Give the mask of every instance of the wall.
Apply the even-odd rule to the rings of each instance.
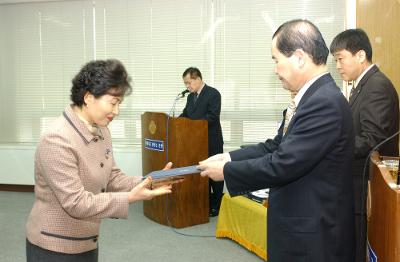
[[[0,145],[0,165],[1,169],[0,178],[0,184],[34,185],[34,160],[35,146],[8,146]],[[141,152],[136,150],[123,148],[124,149],[114,148],[114,153],[117,164],[127,175],[142,175]]]
[[[400,8],[400,0],[357,0],[357,27],[364,29],[366,31],[370,38],[373,50],[373,62],[377,64],[380,68],[391,80],[399,93],[400,89]]]
[[[224,109],[224,117],[228,119],[227,123],[229,124],[232,117],[238,124],[226,125],[229,127],[224,134],[226,142],[233,141],[241,141],[232,137],[228,136],[233,129],[243,130],[243,127],[251,127],[243,133],[239,132],[239,140],[243,136],[243,142],[253,141],[252,137],[257,137],[257,141],[262,141],[275,134],[276,124],[276,119],[269,121],[272,125],[267,125],[269,115],[277,114],[277,120],[281,120],[281,109],[286,106],[287,96],[280,95],[283,91],[279,82],[271,69],[272,64],[270,56],[266,55],[270,50],[269,45],[264,43],[270,43],[270,35],[264,33],[267,32],[271,33],[279,23],[293,17],[293,15],[304,17],[317,21],[324,27],[320,29],[330,33],[323,34],[327,37],[327,42],[342,29],[341,22],[338,24],[330,24],[337,20],[341,21],[343,16],[343,1],[268,1],[252,1],[250,6],[249,2],[231,1],[229,5],[225,5],[225,1],[213,1],[213,3],[219,3],[214,11],[219,10],[226,15],[226,20],[217,20],[218,28],[223,28],[223,33],[217,34],[221,38],[220,45],[224,47],[223,52],[223,59],[217,59],[225,66],[216,66],[220,71],[215,74],[221,76],[221,80],[215,79],[216,83],[220,82],[221,92],[225,100],[223,104],[228,105],[229,115]],[[0,178],[0,183],[11,184],[33,184],[33,163],[34,147],[21,146],[13,147],[0,145],[0,163],[1,167]],[[141,167],[140,152],[135,152],[133,149],[129,151],[115,151],[117,161],[122,169],[129,174],[141,174]],[[260,102],[260,95],[268,94],[265,88],[270,86],[277,86],[277,89],[272,89],[268,92],[276,98],[263,100],[268,101],[272,101],[270,108],[279,102],[283,104],[273,113],[269,113],[259,121],[253,120],[265,112],[268,112]],[[10,3],[31,2],[59,2],[63,4],[70,2],[80,6],[80,1],[11,0],[0,0],[0,4]],[[0,103],[0,112],[7,112],[0,123],[8,123],[7,118],[11,121],[14,117],[6,106],[6,103]],[[180,81],[179,74],[170,74],[170,68],[164,67],[167,68],[168,74],[154,74],[163,76],[161,83],[171,83],[171,81],[166,81],[166,76],[171,77],[175,77]],[[178,48],[174,48],[186,57],[189,53],[193,54],[197,57],[203,57],[195,52],[186,52],[182,51],[182,46],[190,46],[179,43]],[[44,16],[49,23],[58,25],[59,20],[55,19],[51,16]],[[53,4],[51,5],[63,18],[67,18],[68,14],[57,8]],[[112,7],[119,6],[109,1],[94,1],[99,4],[103,3]],[[6,89],[8,96],[0,96],[0,101],[10,101],[9,88]],[[249,116],[238,118],[239,109],[245,112],[249,111]],[[117,53],[126,53],[125,49],[116,45]],[[124,10],[124,16],[130,19],[136,18]],[[199,35],[203,42],[202,34],[192,30],[189,34]],[[138,83],[138,79],[136,79],[135,88],[147,87]],[[240,89],[238,87],[247,85],[252,88],[250,90]],[[4,46],[0,37],[0,50],[7,50]],[[113,38],[109,33],[109,38],[118,43],[120,38]],[[9,65],[9,61],[0,59],[0,63]],[[28,90],[32,91],[32,82],[29,80]],[[172,100],[165,99],[168,109]],[[165,54],[165,46],[161,46],[160,52]],[[229,102],[238,95],[238,102]],[[15,128],[16,132],[10,131],[13,135],[17,132],[21,132],[21,129]],[[223,93],[231,90],[236,90],[234,94]],[[263,64],[255,70],[256,62]],[[271,80],[266,76],[267,72],[271,72]],[[84,2],[89,2],[89,9],[92,9],[91,1],[81,1]],[[32,108],[28,106],[26,112],[32,112]],[[17,21],[24,17],[20,12]],[[324,12],[314,11],[313,7],[317,10],[329,10]],[[187,34],[183,34],[182,39],[188,39]],[[159,94],[161,94],[159,86],[155,85]],[[241,119],[245,119],[249,119],[243,125]],[[241,51],[242,46],[247,48],[245,52]],[[7,67],[0,65],[0,74],[2,69]],[[1,86],[10,87],[5,82]],[[253,113],[256,108],[259,108],[258,113]],[[266,132],[272,132],[270,136],[266,136]],[[32,100],[26,94],[27,101]],[[5,25],[0,24],[0,29],[5,27]],[[239,39],[243,45],[239,44],[236,39]],[[161,40],[159,36],[155,35],[157,40]],[[51,70],[55,69],[45,63]],[[262,80],[257,80],[256,77],[260,76]],[[54,54],[66,53],[64,52],[55,52]],[[5,17],[6,12],[2,12],[1,14]],[[47,13],[49,8],[43,8]],[[104,30],[98,30],[98,35]],[[135,108],[141,108],[141,107],[135,104]],[[0,136],[5,137],[5,131]],[[55,99],[52,103],[59,103]],[[98,40],[99,44],[105,42]],[[256,49],[262,51],[255,53]],[[115,24],[120,28],[120,23]],[[336,75],[336,70],[331,71]],[[110,30],[114,33],[118,30]],[[172,34],[173,38],[176,38],[175,34]],[[123,41],[126,45],[129,41]],[[111,46],[108,44],[109,52]],[[149,79],[146,76],[142,79]],[[127,1],[117,1],[122,3]],[[257,38],[262,35],[262,39]],[[237,89],[232,89],[233,85]],[[248,34],[241,33],[246,31]],[[54,27],[45,27],[51,29]],[[2,80],[0,76],[0,85]],[[249,82],[249,79],[255,83]],[[108,19],[109,22],[114,20]],[[30,48],[25,51],[29,52]],[[45,14],[44,10],[41,14]],[[273,19],[276,15],[277,19]],[[141,44],[141,40],[137,43]],[[285,12],[278,12],[281,10]],[[58,33],[62,31],[55,31]]]

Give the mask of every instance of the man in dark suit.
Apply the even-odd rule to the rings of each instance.
[[[184,72],[182,76],[185,86],[190,92],[187,98],[187,102],[182,114],[179,116],[189,118],[195,120],[203,119],[208,121],[208,155],[211,156],[223,152],[223,139],[220,121],[221,101],[221,96],[218,90],[205,84],[202,79],[201,73],[199,69],[194,67],[189,67]],[[209,216],[218,216],[220,205],[223,194],[224,181],[214,181],[210,179],[209,182]]]
[[[365,162],[370,151],[377,145],[384,140],[397,132],[399,127],[399,105],[397,92],[389,79],[372,62],[372,48],[367,34],[362,29],[349,29],[337,35],[332,42],[330,49],[336,61],[336,66],[344,81],[355,81],[349,100],[352,113],[355,138],[355,145],[353,165],[353,179],[355,199],[356,246],[356,262],[366,262],[366,234],[367,230],[366,213],[366,206],[367,184],[368,178],[363,172]],[[381,155],[398,156],[398,135],[396,137],[384,144],[378,149]]]
[[[353,196],[351,172],[351,164],[354,142],[351,114],[349,105],[327,70],[326,63],[329,51],[321,34],[317,27],[307,20],[294,20],[285,23],[274,33],[272,41],[272,57],[275,62],[275,71],[285,88],[292,92],[297,92],[295,99],[296,109],[276,149],[271,152],[267,149],[265,143],[214,156],[200,163],[201,175],[217,180],[225,179],[230,195],[235,196],[263,188],[270,187],[267,227],[267,253],[269,262],[290,262],[295,261],[322,262],[354,262],[354,241]]]

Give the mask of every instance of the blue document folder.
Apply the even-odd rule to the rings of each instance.
[[[189,166],[164,170],[160,170],[151,172],[142,178],[144,179],[148,177],[149,176],[151,176],[153,180],[162,179],[167,179],[175,177],[178,177],[191,174],[199,173],[202,171],[198,169],[196,165],[192,165],[194,166]]]

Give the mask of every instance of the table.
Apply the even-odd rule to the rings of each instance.
[[[221,204],[216,231],[216,238],[226,237],[233,240],[265,260],[267,256],[266,251],[266,241],[267,227],[266,223],[267,219],[267,208],[261,204],[242,196],[235,197],[231,198],[228,194],[224,194]]]

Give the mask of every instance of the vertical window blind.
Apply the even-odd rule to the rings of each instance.
[[[95,0],[91,1],[0,1],[0,90],[0,144],[35,144],[43,130],[58,116],[69,103],[71,80],[83,64],[94,59],[116,58],[123,62],[132,78],[133,92],[122,104],[120,116],[109,125],[115,146],[141,147],[140,115],[146,111],[163,112],[168,113],[177,94],[184,90],[181,75],[188,66],[196,66],[202,71],[204,82],[220,90],[222,97],[221,119],[226,149],[231,149],[243,144],[260,142],[274,135],[282,118],[282,112],[289,100],[289,96],[274,73],[274,65],[271,58],[271,37],[279,25],[285,21],[297,18],[308,18],[320,28],[328,45],[336,34],[345,28],[345,0],[335,1],[306,0],[302,1],[256,0],[182,0],[166,1]],[[341,86],[341,81],[335,70],[331,56],[328,61],[329,69]],[[182,111],[185,103],[184,98],[177,103],[176,116]]]

